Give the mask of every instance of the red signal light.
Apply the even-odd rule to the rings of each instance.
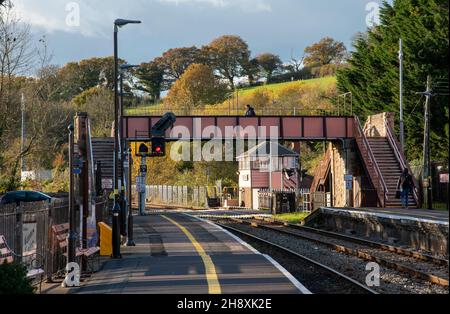
[[[152,155],[155,157],[161,157],[165,156],[165,138],[152,138]]]

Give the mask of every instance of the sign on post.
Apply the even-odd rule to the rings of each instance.
[[[353,190],[353,181],[346,181],[346,190]]]
[[[31,262],[37,250],[37,241],[36,237],[37,233],[37,223],[35,222],[24,222],[22,226],[22,232],[23,238],[22,237],[23,242],[22,245],[23,262],[28,263],[26,262]]]

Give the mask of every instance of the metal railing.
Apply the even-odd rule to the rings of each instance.
[[[400,147],[400,144],[395,136],[394,137],[393,131],[390,126],[386,121],[385,123],[385,127],[387,131],[386,134],[387,134],[387,138],[390,143],[390,144],[393,149],[395,155],[402,169],[408,169],[410,174],[412,174],[412,171],[409,165],[406,161],[406,158],[402,151]],[[413,195],[417,205],[419,207],[421,206],[420,202],[420,198],[417,189],[419,185],[418,184],[417,180],[412,175],[413,181],[415,186],[413,190]]]
[[[329,170],[329,167],[331,163],[331,148],[327,149],[326,153],[324,157],[320,162],[317,168],[316,168],[314,177],[313,182],[311,186],[311,191],[312,193],[316,192],[320,184],[320,180],[321,181],[327,178],[325,177]]]
[[[52,226],[68,223],[69,219],[69,204],[67,199],[56,199],[52,203],[44,202],[28,203],[4,205],[0,205],[0,235],[5,236],[8,245],[16,254],[20,256],[34,253],[43,260],[37,260],[39,265],[43,265],[44,274],[43,278],[50,281],[54,276],[64,269],[67,263],[67,259],[59,247],[59,243],[56,239],[52,231]],[[107,215],[105,211],[107,202],[103,199],[97,199],[95,208],[97,215],[96,223],[105,220]]]
[[[246,111],[244,104],[237,109],[235,108],[231,109],[221,108],[201,108],[189,109],[165,107],[158,106],[154,108],[150,107],[138,107],[125,109],[125,116],[154,116],[158,117],[163,115],[168,112],[172,112],[178,116],[244,116]],[[266,117],[275,116],[343,116],[351,114],[348,110],[344,110],[338,107],[334,107],[329,109],[306,109],[299,107],[261,108],[256,107],[255,110],[257,116],[268,116]]]
[[[362,156],[365,161],[369,175],[377,191],[379,201],[382,207],[386,207],[389,192],[386,184],[383,177],[375,158],[372,150],[366,136],[365,135],[361,124],[359,118],[355,116],[356,141],[360,150]]]
[[[196,187],[181,186],[163,185],[148,185],[146,188],[146,204],[157,206],[164,205],[175,206],[194,207],[207,208],[208,204],[208,191],[207,187]],[[134,205],[138,202],[136,197],[138,193],[135,193],[137,187],[133,185],[132,189],[134,197],[133,201]]]

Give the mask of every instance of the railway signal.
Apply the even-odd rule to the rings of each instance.
[[[165,138],[161,137],[159,138],[152,138],[152,142],[151,157],[164,157],[166,154],[166,142]]]

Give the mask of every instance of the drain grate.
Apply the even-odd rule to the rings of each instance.
[[[156,257],[164,257],[168,256],[168,255],[165,249],[161,236],[158,234],[150,234],[149,236],[150,252],[151,256]]]

